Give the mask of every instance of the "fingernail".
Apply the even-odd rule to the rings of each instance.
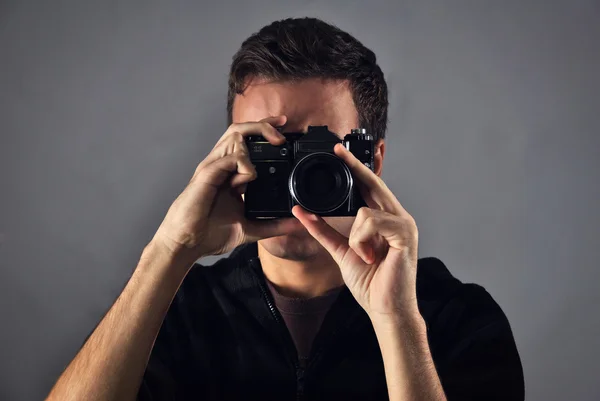
[[[316,214],[310,213],[309,213],[307,217],[308,217],[309,220],[314,221],[318,221],[318,216]]]

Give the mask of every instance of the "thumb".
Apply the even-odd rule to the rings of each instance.
[[[319,216],[309,212],[299,206],[294,206],[292,212],[307,230],[330,254],[339,266],[349,250],[348,239],[329,225]]]

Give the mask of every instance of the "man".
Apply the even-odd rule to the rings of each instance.
[[[244,42],[234,58],[230,73],[228,109],[231,125],[196,170],[187,187],[174,202],[140,260],[127,286],[55,385],[48,400],[293,400],[524,400],[523,372],[510,327],[501,309],[481,286],[459,283],[437,258],[418,259],[418,234],[414,220],[380,178],[385,151],[387,111],[387,86],[373,53],[348,34],[315,18],[281,20],[263,28]],[[375,138],[373,172],[339,144],[334,153],[349,166],[367,204],[355,217],[319,217],[295,205],[292,218],[253,222],[244,218],[242,192],[258,174],[249,159],[244,137],[259,133],[275,146],[284,143],[282,132],[305,132],[308,126],[324,125],[341,137],[355,127],[365,127]],[[193,262],[205,256],[234,251],[231,256],[208,268]]]

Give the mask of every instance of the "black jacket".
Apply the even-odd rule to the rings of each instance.
[[[369,318],[345,286],[329,311],[315,340],[310,361],[306,369],[299,368],[295,346],[266,286],[255,243],[234,250],[229,258],[219,260],[212,266],[195,265],[184,280],[167,314],[152,351],[138,396],[139,401],[169,400],[387,400],[388,396],[381,352]],[[482,287],[472,284],[463,284],[452,276],[442,262],[434,258],[419,259],[417,277],[417,292],[420,311],[427,324],[430,349],[448,400],[524,400],[523,372],[509,323],[499,306]]]

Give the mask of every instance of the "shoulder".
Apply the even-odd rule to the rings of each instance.
[[[181,284],[169,307],[153,346],[137,399],[173,399],[179,395],[195,392],[199,381],[205,388],[209,388],[211,377],[211,364],[218,356],[218,346],[222,337],[226,322],[221,303],[223,283],[225,278],[240,270],[240,260],[234,255],[217,260],[213,265],[194,264]],[[200,379],[196,373],[199,371],[205,372]]]
[[[417,270],[417,289],[419,300],[426,304],[433,306],[433,304],[440,306],[444,305],[451,301],[457,305],[461,304],[465,308],[474,309],[483,308],[487,310],[492,309],[497,312],[501,311],[499,306],[488,292],[483,286],[473,283],[463,283],[451,274],[450,270],[446,266],[440,259],[433,257],[419,258]]]
[[[420,310],[427,324],[429,345],[441,380],[448,398],[463,398],[468,392],[470,399],[507,400],[524,400],[524,387],[523,370],[509,321],[499,305],[483,286],[471,283],[464,283],[452,276],[449,270],[438,258],[426,258],[419,261],[417,276],[417,292]]]
[[[459,338],[487,327],[494,326],[496,330],[501,330],[512,337],[509,322],[500,306],[483,286],[473,283],[463,283],[452,275],[450,271],[442,261],[433,257],[419,259],[417,274],[417,292],[420,309],[428,325],[440,332],[452,332],[453,336]]]
[[[165,344],[183,351],[190,348],[192,342],[198,343],[199,338],[206,335],[205,321],[215,322],[223,317],[223,302],[231,298],[231,290],[240,284],[249,281],[241,274],[244,270],[245,258],[237,254],[233,254],[222,258],[211,265],[205,265],[197,262],[193,265],[174,296],[166,314],[155,344]]]
[[[205,281],[214,286],[219,282],[225,281],[228,284],[235,285],[238,280],[247,281],[247,275],[243,274],[246,269],[251,266],[252,259],[257,257],[257,247],[255,243],[240,246],[234,249],[230,254],[219,259],[212,264],[203,264],[202,261],[196,263],[192,268],[190,272],[190,282],[198,280]]]
[[[256,246],[253,244],[247,244],[234,249],[228,256],[223,257],[212,264],[203,264],[202,261],[195,263],[184,280],[178,292],[174,301],[189,302],[191,297],[198,298],[198,297],[207,298],[220,298],[237,292],[241,289],[246,289],[256,285],[253,274],[248,274],[252,264],[252,259],[256,257]]]

